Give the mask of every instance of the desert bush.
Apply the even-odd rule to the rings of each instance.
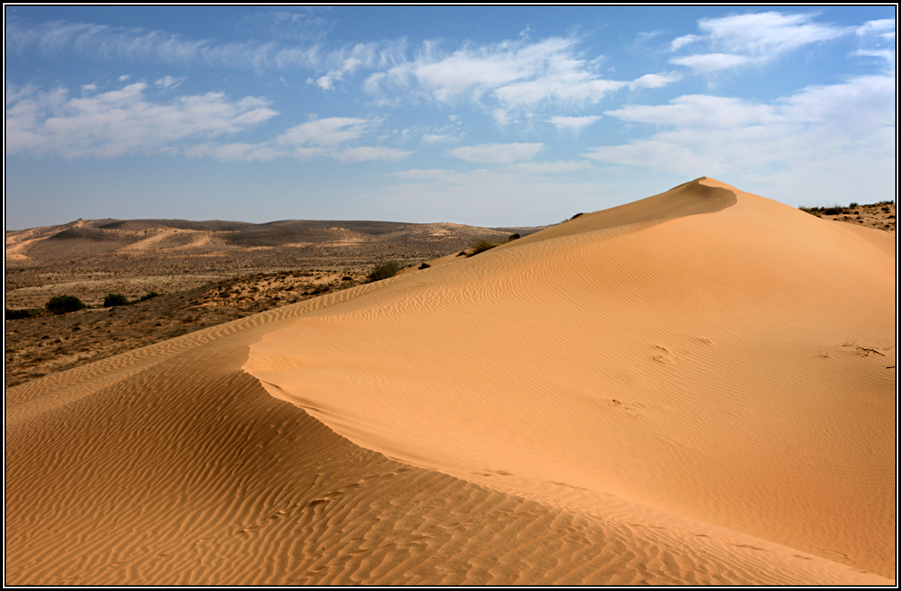
[[[152,298],[162,295],[154,291],[149,291],[149,292],[137,300],[138,302],[145,301]]]
[[[109,307],[127,305],[130,303],[126,296],[122,294],[116,293],[109,293],[105,298],[103,303],[103,307]]]
[[[5,313],[6,320],[17,319],[31,318],[33,314],[30,310],[26,309],[12,309],[6,308]]]
[[[429,264],[424,262],[425,263],[422,263],[418,269],[421,270],[426,269],[431,267]]]
[[[854,208],[858,207],[858,203],[856,202],[852,202],[849,204],[849,208],[851,209],[855,209]]]
[[[497,244],[491,242],[485,239],[478,239],[471,248],[471,252],[466,255],[469,257],[475,256],[475,255],[488,250],[497,246]]]
[[[368,275],[368,282],[373,282],[389,278],[395,276],[396,274],[402,267],[397,261],[390,261],[376,265]]]
[[[50,299],[45,305],[48,310],[54,314],[61,314],[80,310],[86,308],[85,304],[78,298],[74,296],[62,295]]]
[[[521,238],[521,236],[519,233],[515,233],[511,235],[510,235],[507,240],[510,241],[516,240]]]
[[[331,284],[321,284],[316,286],[306,293],[310,295],[319,295],[323,293],[329,292],[331,288]]]

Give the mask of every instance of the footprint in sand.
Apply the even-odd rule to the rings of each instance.
[[[658,355],[653,356],[653,360],[659,363],[666,364],[673,364],[676,360],[675,355],[671,353],[671,351],[664,347],[655,344],[654,348]]]

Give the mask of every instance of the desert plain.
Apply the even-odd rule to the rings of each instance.
[[[896,578],[896,251],[893,203],[863,206],[836,213],[802,211],[704,176],[658,195],[542,228],[472,228],[450,224],[316,223],[252,224],[107,220],[7,233],[6,309],[33,310],[32,317],[6,321],[6,581],[8,585],[579,584],[894,585]],[[79,295],[90,307],[59,316],[37,312],[49,296]],[[410,266],[391,278],[367,283],[370,266],[390,259]],[[148,291],[161,294],[127,306],[101,307],[104,295],[116,292],[137,300]],[[474,256],[462,255],[476,237],[501,243]]]

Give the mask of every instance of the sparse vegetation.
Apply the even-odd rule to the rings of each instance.
[[[137,300],[139,302],[145,301],[152,298],[162,295],[154,291],[151,291],[146,294]]]
[[[431,267],[430,265],[426,263],[422,263],[419,268],[419,270],[421,270],[426,269]]]
[[[117,293],[109,293],[105,298],[103,303],[103,307],[110,307],[126,305],[130,303],[128,299],[125,295]]]
[[[484,239],[478,239],[471,248],[471,252],[467,253],[467,257],[471,257],[495,247],[499,245],[488,240]]]
[[[58,315],[79,310],[86,308],[85,304],[78,297],[67,295],[62,295],[50,299],[44,306],[51,312]]]
[[[373,282],[389,278],[395,276],[403,267],[396,261],[389,261],[375,266],[368,276],[368,282]]]
[[[894,224],[883,224],[884,219],[893,220],[892,208],[886,205],[894,202],[881,202],[867,205],[851,202],[848,207],[835,204],[828,206],[821,206],[813,207],[799,206],[800,210],[820,218],[858,224],[890,231],[894,228]]]
[[[462,256],[471,257],[500,245],[508,243],[521,238],[521,236],[518,232],[511,235],[504,241],[497,243],[492,242],[486,239],[480,239],[475,242],[469,251],[463,251],[456,256]]]
[[[28,318],[31,318],[33,315],[32,311],[25,309],[12,309],[6,308],[5,313],[5,318],[8,320]]]

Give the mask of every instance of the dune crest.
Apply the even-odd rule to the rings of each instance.
[[[578,218],[474,257],[398,279],[370,294],[301,318],[253,346],[245,368],[276,397],[294,403],[356,443],[411,464],[585,514],[609,515],[619,503],[713,525],[888,577],[894,574],[894,370],[894,260],[886,248],[892,237],[861,228],[833,224],[703,176],[655,197]]]

